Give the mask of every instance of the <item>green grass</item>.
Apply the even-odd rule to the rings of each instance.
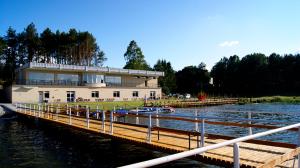
[[[275,102],[286,103],[300,103],[300,96],[265,96],[263,97],[247,98],[245,98],[241,99],[241,102],[246,103],[271,103]]]

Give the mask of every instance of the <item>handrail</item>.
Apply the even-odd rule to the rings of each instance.
[[[137,163],[124,166],[120,167],[121,168],[134,168],[147,167],[159,165],[165,163],[184,158],[200,154],[207,151],[227,146],[232,144],[238,148],[237,143],[257,138],[275,133],[287,130],[294,128],[298,128],[300,127],[300,123],[296,123],[298,124],[295,124],[279,128],[263,132],[234,139],[223,142],[216,144],[204,147],[194,149],[187,151],[182,152],[175,154],[154,159]],[[300,141],[300,130],[298,133],[298,141]],[[234,164],[236,168],[236,163],[234,163]],[[299,163],[299,158],[298,161]]]

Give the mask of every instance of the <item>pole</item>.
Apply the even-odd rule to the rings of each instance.
[[[248,112],[248,120],[249,118],[248,124],[252,124],[251,120],[252,116],[251,118],[251,112]],[[252,136],[252,127],[247,128],[250,129],[248,131],[250,136],[251,134]]]
[[[102,115],[102,130],[104,134],[105,132],[105,112],[103,108]]]
[[[240,164],[239,161],[240,163],[239,154],[239,147],[238,143],[234,143],[233,146],[234,160],[234,168],[240,168]]]
[[[157,107],[156,110],[156,126],[159,127],[159,121],[158,114],[159,112]]]
[[[201,112],[202,119],[201,120],[201,147],[204,147],[205,145],[205,121]]]
[[[99,119],[99,109],[98,111],[99,108],[97,104],[96,109],[96,119]]]
[[[41,116],[40,112],[41,114],[41,105],[39,103],[38,108],[38,116],[39,118]]]
[[[58,106],[60,105],[56,106],[56,121],[58,121],[58,109],[59,107]]]
[[[113,113],[114,111],[111,111],[110,114],[110,133],[112,136],[113,132]],[[114,109],[115,110],[115,106]]]
[[[136,107],[136,123],[138,126],[139,122],[138,111],[138,107]]]
[[[148,143],[151,143],[151,130],[152,126],[151,119],[151,113],[149,114],[148,125]]]
[[[89,108],[90,107],[86,106],[86,125],[88,129],[89,127]]]
[[[69,109],[69,124],[72,125],[72,122],[71,113],[72,115],[71,110],[72,110],[70,106]]]
[[[298,148],[300,145],[300,127],[298,127]],[[300,168],[300,152],[298,155],[298,167]]]

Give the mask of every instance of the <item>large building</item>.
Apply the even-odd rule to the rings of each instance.
[[[158,77],[164,76],[163,72],[139,70],[122,69],[103,67],[81,66],[74,65],[54,64],[31,62],[19,68],[16,73],[16,82],[9,88],[7,93],[11,102],[34,102],[32,103],[41,102],[70,102],[91,101],[89,102],[98,101],[125,101],[141,99],[159,99],[161,96],[161,89],[158,85]]]

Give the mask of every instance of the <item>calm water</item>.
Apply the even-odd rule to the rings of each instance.
[[[57,168],[66,167],[115,167],[159,157],[166,155],[160,152],[151,150],[134,145],[97,136],[45,123],[32,120],[28,120],[18,117],[14,119],[0,119],[0,168],[10,168],[19,167],[24,168],[53,167]],[[252,114],[252,117],[262,119],[273,121],[283,121],[289,124],[300,122],[300,105],[278,104],[252,104],[248,105],[228,105],[203,108],[197,111],[203,111],[205,116],[211,116],[226,117],[228,122],[233,118],[246,118],[248,114],[231,112],[229,113],[215,112],[221,110],[244,111],[291,112],[288,114]],[[206,125],[206,132],[211,133],[223,134],[237,137],[249,134],[247,128],[226,127]],[[191,130],[195,129],[195,124],[186,122],[170,121],[159,121],[160,126],[187,130]],[[286,132],[265,137],[263,139],[294,143],[296,142],[296,137],[294,132]],[[191,160],[185,159],[165,165],[159,167],[213,167]],[[195,109],[178,109],[173,114],[194,116]],[[253,129],[253,133],[264,131],[263,129]],[[133,119],[126,119],[134,123]],[[148,122],[141,120],[141,123]],[[153,125],[157,124],[153,120]],[[286,125],[284,124],[276,124],[279,125]]]

